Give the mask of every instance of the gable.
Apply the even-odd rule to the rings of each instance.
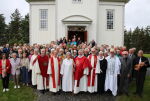
[[[65,23],[77,23],[75,24],[80,23],[88,24],[92,23],[92,20],[90,18],[80,15],[71,15],[73,16],[69,16],[63,19],[62,22]]]

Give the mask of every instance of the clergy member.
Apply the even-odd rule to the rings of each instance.
[[[92,54],[88,56],[88,58],[90,62],[92,67],[90,75],[88,75],[88,91],[91,93],[97,92],[97,73],[98,75],[101,71],[100,66],[97,55],[96,56],[96,52],[95,48],[92,48],[91,51]]]
[[[60,60],[57,56],[57,51],[55,50],[53,54],[53,56],[51,56],[50,60],[49,58],[49,62],[47,74],[49,74],[50,79],[49,82],[49,90],[54,93],[58,92],[60,88]]]
[[[115,57],[115,53],[114,49],[111,49],[110,52],[110,56],[107,57],[107,67],[108,65],[106,72],[105,88],[105,91],[109,90],[113,92],[112,93],[115,97],[117,94],[117,88],[118,90],[117,85],[117,77],[120,73],[120,68],[121,64],[119,59],[116,55]]]
[[[104,56],[104,54],[101,50],[99,53],[99,57],[98,55],[99,59],[98,63],[99,62],[100,63],[100,67],[98,68],[100,68],[102,72],[99,74],[98,75],[98,85],[97,83],[98,87],[98,94],[102,94],[106,91],[104,91],[105,83],[106,74],[107,66],[107,61]]]
[[[62,76],[62,90],[65,92],[72,92],[73,91],[74,75],[73,77],[74,67],[73,69],[74,62],[72,58],[71,60],[71,54],[72,53],[68,52],[66,54],[66,59],[63,60],[61,67],[61,72],[60,72]]]
[[[37,77],[36,70],[39,65],[38,60],[38,52],[39,50],[38,49],[34,49],[34,53],[31,57],[30,62],[30,70],[32,70],[32,84],[34,88],[37,84]]]
[[[48,61],[49,63],[48,59],[49,61],[47,54],[46,56],[46,52],[45,49],[41,49],[41,53],[38,57],[38,59],[39,67],[38,65],[36,70],[37,76],[37,89],[41,91],[43,94],[48,87],[48,82],[49,84],[47,71],[48,67]]]
[[[144,57],[143,55],[143,53],[144,55],[143,50],[139,50],[138,55],[139,56],[135,58],[133,62],[133,66],[136,66],[134,67],[136,74],[136,92],[133,93],[139,96],[139,97],[143,97],[142,93],[143,95],[143,90],[145,78],[148,66],[149,67],[150,66],[148,58]]]
[[[74,93],[75,94],[80,93],[78,92],[82,91],[86,92],[87,90],[87,80],[88,78],[87,77],[89,74],[91,66],[87,58],[85,57],[82,49],[81,48],[78,52],[79,55],[77,55],[79,56],[75,58],[75,77],[73,78],[75,78]]]

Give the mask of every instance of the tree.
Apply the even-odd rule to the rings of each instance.
[[[138,49],[136,50],[140,50],[141,49],[145,51],[143,52],[150,53],[150,28],[148,27],[144,28],[146,29],[137,27],[132,31],[133,30],[127,31],[125,31],[125,38],[124,36],[125,40],[124,38],[125,42],[125,47],[126,45],[128,49],[131,48],[135,47],[136,48]]]
[[[5,36],[6,33],[6,29],[5,18],[2,13],[1,15],[0,13],[0,45],[3,45],[5,42],[5,38],[6,34]]]
[[[20,43],[21,37],[20,29],[21,25],[21,21],[22,19],[21,14],[20,14],[18,9],[17,8],[13,14],[11,14],[11,20],[8,26],[8,32],[9,30],[8,34],[9,32],[8,43],[12,44],[16,43]]]
[[[21,26],[20,28],[21,32],[20,30],[21,36],[21,42],[24,43],[29,43],[29,14],[28,14],[24,16],[26,17],[21,20]]]

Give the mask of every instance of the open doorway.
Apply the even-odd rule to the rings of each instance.
[[[76,38],[76,41],[79,37],[82,42],[87,42],[87,31],[85,30],[85,26],[69,26],[68,29],[68,37],[67,35],[68,40],[73,40],[71,39]]]

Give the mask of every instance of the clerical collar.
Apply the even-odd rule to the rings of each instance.
[[[95,56],[95,54],[90,54],[93,56]]]
[[[99,60],[103,60],[104,58],[104,56],[100,57],[99,55]]]
[[[80,55],[77,57],[81,58],[85,55]]]

